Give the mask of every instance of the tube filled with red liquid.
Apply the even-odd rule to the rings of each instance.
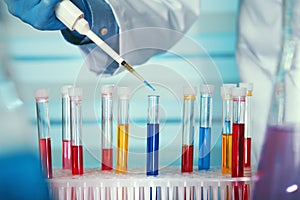
[[[52,178],[52,159],[51,148],[50,129],[50,125],[49,112],[48,103],[49,93],[47,89],[40,89],[35,91],[36,106],[37,116],[38,134],[39,142],[39,149],[41,164],[42,170],[46,178]]]
[[[72,159],[71,154],[72,156],[71,149],[71,131],[70,112],[70,99],[68,93],[68,89],[72,87],[71,85],[66,85],[61,88],[62,100],[62,168],[65,169],[72,169]]]
[[[251,176],[251,149],[252,127],[252,119],[251,121],[252,116],[251,111],[252,113],[252,108],[251,103],[253,87],[253,83],[239,83],[239,87],[243,87],[247,89],[245,109],[245,129],[244,148],[244,175],[247,176]]]
[[[184,95],[183,106],[182,128],[182,151],[181,168],[181,172],[193,172],[193,161],[194,141],[194,137],[195,115],[194,116],[195,109],[195,103],[197,91],[197,89],[192,87],[184,87],[183,90]]]
[[[112,170],[113,166],[113,150],[112,146],[113,138],[113,96],[114,86],[112,85],[103,85],[101,89],[102,103],[102,170]]]
[[[84,173],[83,162],[83,156],[82,135],[82,105],[81,107],[83,91],[82,88],[69,88],[68,91],[70,99],[70,107],[71,113],[70,111],[71,123],[71,131],[72,143],[71,147],[72,155],[72,174],[75,175],[81,175]]]
[[[243,177],[244,175],[244,143],[245,121],[245,111],[246,93],[246,89],[244,88],[240,88],[234,87],[236,88],[232,88],[233,104],[233,125],[232,146],[232,171],[231,173],[232,177]]]

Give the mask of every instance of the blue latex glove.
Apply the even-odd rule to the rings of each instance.
[[[44,178],[42,172],[39,158],[35,155],[30,152],[16,152],[14,153],[0,156],[0,199],[13,200],[20,200],[18,199],[27,200],[46,200],[50,199],[50,196],[47,182]]]
[[[23,21],[31,25],[35,28],[41,30],[57,30],[66,29],[66,26],[57,19],[55,15],[55,8],[56,4],[60,2],[62,0],[5,0],[6,3],[11,14],[19,18]]]

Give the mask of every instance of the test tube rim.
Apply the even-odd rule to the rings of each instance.
[[[213,94],[214,92],[214,88],[215,86],[211,84],[201,84],[200,87],[200,93],[204,93]]]
[[[49,97],[49,89],[37,89],[34,91],[34,95],[36,99],[36,100],[43,99],[48,99]]]
[[[111,95],[112,97],[114,90],[115,86],[112,84],[104,84],[106,85],[102,85],[101,88],[101,94],[104,95]]]
[[[81,99],[81,98],[83,95],[83,89],[80,87],[72,87],[68,89],[68,92],[70,99],[77,98]]]
[[[245,97],[247,93],[247,89],[242,87],[236,87],[232,88],[232,96],[235,97]]]
[[[195,86],[183,86],[183,95],[186,96],[196,96],[197,94],[197,87]]]
[[[235,83],[225,83],[221,86],[228,87],[237,87],[237,84]]]
[[[241,82],[239,83],[239,87],[242,87],[247,89],[247,91],[251,91],[252,93],[253,89],[253,83]]]
[[[152,97],[150,98],[155,97],[157,98],[161,96],[159,95],[148,95],[148,98]]]
[[[70,85],[63,85],[61,88],[61,92],[62,96],[69,96],[69,90],[68,92],[69,88],[71,88],[74,86]]]
[[[220,87],[220,92],[222,97],[232,97],[232,88],[234,87],[227,87],[223,85],[223,86]]]
[[[131,95],[131,91],[129,87],[127,87],[121,86],[123,87],[118,87],[117,90],[118,98],[125,99],[129,99]]]

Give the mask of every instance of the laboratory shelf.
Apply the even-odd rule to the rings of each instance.
[[[231,175],[221,175],[221,168],[215,168],[205,171],[198,171],[195,169],[193,173],[180,173],[180,167],[173,166],[161,168],[157,177],[145,176],[145,168],[130,168],[127,174],[117,174],[113,171],[109,172],[93,168],[89,169],[85,169],[84,175],[80,176],[72,176],[71,171],[59,169],[54,169],[54,178],[49,180],[53,199],[76,199],[89,200],[98,199],[105,200],[109,199],[114,200],[126,199],[130,200],[159,199],[163,200],[172,199],[193,199],[197,200],[202,199],[250,199],[252,181],[252,177],[231,178]]]

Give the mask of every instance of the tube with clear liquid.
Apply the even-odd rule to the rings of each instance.
[[[70,111],[71,123],[71,127],[72,147],[71,145],[72,153],[72,174],[75,175],[81,175],[84,173],[83,158],[82,134],[82,105],[81,107],[83,91],[82,88],[75,88],[73,87],[68,89],[68,91],[70,99]]]
[[[214,85],[204,84],[200,86],[200,121],[199,140],[199,144],[198,165],[198,170],[208,170],[210,167],[210,161],[211,139],[212,117],[212,95],[214,91]]]
[[[116,162],[116,173],[126,173],[128,169],[128,156],[129,134],[129,111],[130,93],[130,89],[127,87],[119,87],[118,90],[118,118],[117,137],[117,141]]]
[[[70,99],[68,93],[68,89],[72,87],[71,85],[66,85],[61,88],[62,102],[62,168],[65,169],[72,169],[72,162],[71,143],[71,131],[70,112]]]
[[[34,91],[34,93],[36,101],[37,121],[38,128],[39,148],[40,157],[42,170],[46,178],[52,178],[52,161],[51,146],[50,129],[49,108],[48,106],[49,92],[47,89],[39,89]]]
[[[231,174],[232,156],[232,111],[233,107],[232,92],[231,93],[232,86],[225,86],[227,85],[221,87],[222,107],[222,174]]]
[[[157,95],[149,95],[148,98],[148,113],[147,134],[147,165],[146,163],[147,170],[146,168],[147,172],[146,171],[147,176],[157,176],[159,172],[158,171],[158,164],[159,158],[158,160],[159,154],[159,96]]]
[[[113,166],[113,149],[112,145],[113,139],[113,96],[114,86],[112,85],[103,85],[101,89],[102,103],[102,153],[102,170],[112,170]]]
[[[251,176],[251,151],[252,133],[252,119],[251,121],[252,115],[252,102],[251,104],[252,99],[253,85],[252,83],[239,83],[239,87],[242,87],[247,89],[246,99],[245,108],[245,125],[244,152],[244,176]]]
[[[197,90],[196,88],[186,87],[184,87],[183,90],[184,95],[183,100],[183,107],[182,128],[182,147],[181,168],[181,172],[193,172],[193,161],[194,141],[194,137],[195,115],[194,116],[195,109],[195,105]]]

